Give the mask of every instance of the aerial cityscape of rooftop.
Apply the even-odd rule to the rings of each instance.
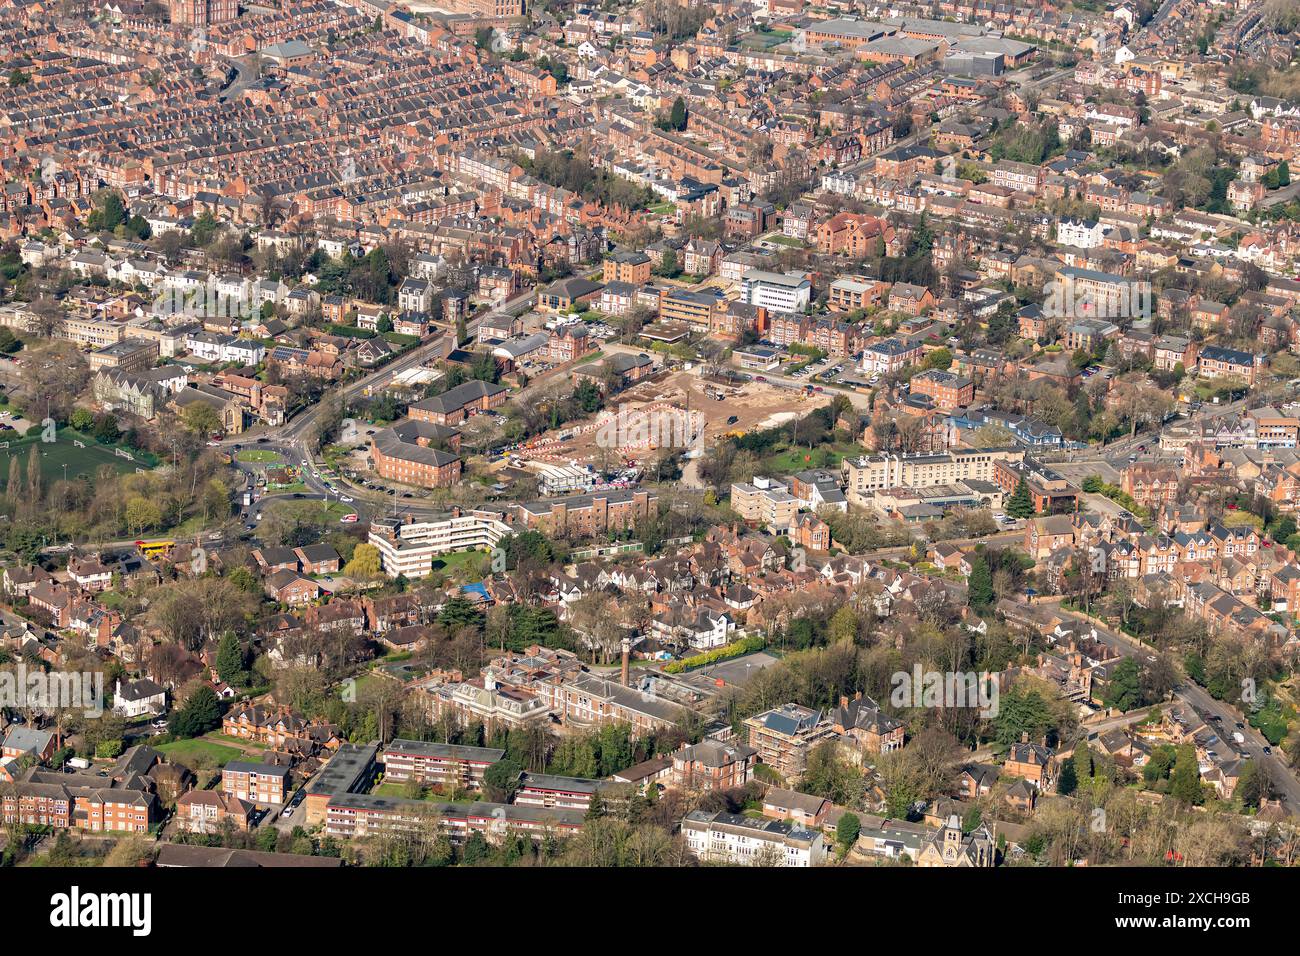
[[[852,869],[988,868],[988,884],[1030,868],[1290,868],[1300,863],[1300,184],[1300,0],[592,0],[0,0],[0,865],[59,869],[721,867]]]

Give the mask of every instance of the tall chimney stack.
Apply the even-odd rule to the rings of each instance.
[[[623,637],[622,642],[621,671],[621,684],[625,687],[629,685],[630,655],[631,642],[629,637]]]

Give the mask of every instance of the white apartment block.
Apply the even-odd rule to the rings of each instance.
[[[194,332],[186,338],[186,348],[197,358],[208,361],[223,362],[239,362],[254,366],[263,360],[265,349],[261,343],[220,334],[203,332]]]
[[[1059,244],[1084,249],[1089,249],[1101,246],[1106,230],[1098,221],[1069,218],[1058,221],[1057,240]]]
[[[781,312],[801,312],[807,309],[811,298],[811,284],[805,276],[799,273],[784,274],[752,269],[745,273],[742,280],[744,301],[755,306]]]
[[[682,820],[682,831],[691,852],[702,861],[730,864],[794,867],[808,867],[822,865],[827,854],[823,834],[819,831],[805,829],[789,821],[769,819],[759,820],[720,811],[711,815],[702,811],[693,811]]]
[[[430,575],[434,558],[439,555],[459,551],[494,548],[514,531],[495,514],[486,512],[469,512],[462,515],[434,521],[423,521],[386,527],[380,522],[372,523],[368,541],[379,550],[382,569],[390,577],[420,578]]]
[[[774,531],[788,528],[799,510],[799,501],[792,496],[784,483],[755,475],[749,483],[734,483],[731,487],[731,506],[745,521],[762,523]]]

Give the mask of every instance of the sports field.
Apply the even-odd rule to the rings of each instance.
[[[64,478],[63,464],[67,465],[67,477],[71,480],[82,474],[92,478],[100,466],[107,464],[120,473],[131,473],[137,468],[149,469],[150,464],[142,460],[133,462],[114,454],[112,450],[77,437],[67,429],[58,433],[56,442],[46,443],[29,439],[11,442],[9,448],[0,448],[0,484],[7,484],[11,458],[18,457],[25,478],[27,465],[32,447],[37,448],[40,457],[42,476],[46,484]],[[85,447],[77,447],[76,441],[82,441]]]

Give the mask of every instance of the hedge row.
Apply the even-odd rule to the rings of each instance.
[[[754,635],[704,653],[672,662],[664,667],[664,672],[675,674],[761,650],[765,645],[765,640],[762,636]]]

